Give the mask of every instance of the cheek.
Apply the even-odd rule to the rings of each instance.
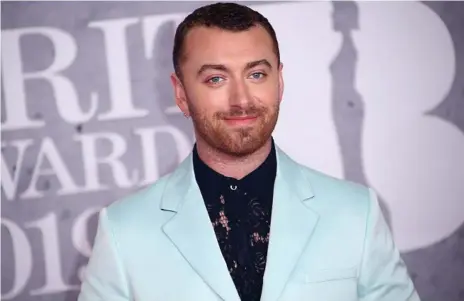
[[[211,124],[216,122],[216,114],[220,109],[213,105],[214,101],[207,98],[197,98],[189,102],[189,109],[192,116],[197,122]]]
[[[229,101],[229,95],[228,91],[226,87],[222,87],[214,89],[206,87],[199,87],[195,92],[190,99],[192,104],[193,104],[202,111],[211,112],[227,110]]]
[[[279,91],[277,86],[273,84],[254,84],[256,85],[251,85],[250,90],[250,91],[253,96],[261,105],[266,106],[271,106],[278,102],[279,96]]]

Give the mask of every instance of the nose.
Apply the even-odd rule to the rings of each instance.
[[[229,98],[230,106],[233,107],[245,108],[250,105],[252,98],[250,92],[250,90],[245,80],[243,79],[238,79],[234,81],[233,82],[231,86],[230,84],[231,89]]]

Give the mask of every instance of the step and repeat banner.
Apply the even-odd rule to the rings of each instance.
[[[192,124],[175,108],[169,76],[172,71],[171,54],[175,29],[184,16],[206,2],[1,2],[1,144],[1,299],[19,301],[72,301],[76,299],[95,234],[98,211],[104,206],[151,183],[172,170],[190,151],[194,142]],[[420,295],[424,301],[464,301],[464,2],[319,2],[247,3],[269,18],[277,32],[284,64],[285,91],[280,118],[275,134],[276,141],[288,154],[303,164],[331,175],[373,187],[381,197],[382,207]]]

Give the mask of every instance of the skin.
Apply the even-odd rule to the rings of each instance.
[[[246,31],[238,32],[225,31],[218,28],[196,27],[187,34],[181,64],[181,79],[173,72],[171,79],[177,105],[185,115],[192,117],[199,156],[212,169],[226,176],[241,179],[262,164],[270,152],[272,144],[271,136],[277,121],[284,86],[282,74],[282,67],[274,51],[271,36],[258,24]]]

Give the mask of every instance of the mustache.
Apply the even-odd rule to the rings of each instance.
[[[220,112],[216,113],[216,117],[221,119],[226,118],[236,117],[247,116],[258,116],[263,114],[267,112],[266,108],[262,107],[250,106],[252,107],[244,108],[233,108],[230,110],[226,112]]]

